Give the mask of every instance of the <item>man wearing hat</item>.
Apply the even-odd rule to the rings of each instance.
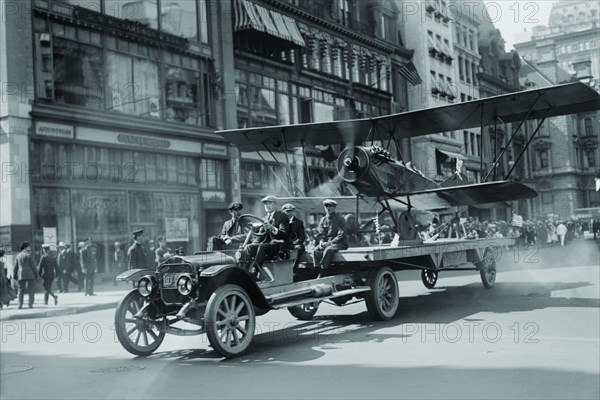
[[[127,252],[128,262],[128,269],[143,269],[147,267],[147,255],[145,250],[142,244],[144,233],[144,229],[140,229],[132,232],[134,242],[129,248]]]
[[[287,215],[282,211],[276,210],[276,204],[278,199],[274,196],[270,195],[261,199],[266,213],[263,219],[263,224],[257,232],[253,232],[252,243],[246,246],[246,247],[241,259],[249,261],[254,257],[254,263],[250,268],[250,272],[257,276],[266,258],[275,258],[282,246],[289,239],[289,220]]]
[[[221,233],[217,236],[213,236],[209,238],[207,246],[207,251],[224,250],[233,250],[238,248],[245,240],[247,233],[246,229],[240,224],[239,218],[243,207],[241,203],[237,202],[233,202],[227,207],[231,215],[231,219],[225,221]]]
[[[84,247],[80,251],[80,256],[81,270],[84,280],[85,296],[95,296],[94,289],[94,283],[95,273],[97,272],[99,255],[97,246],[93,244],[91,238],[87,238]]]
[[[18,280],[18,301],[19,305],[18,308],[21,309],[23,305],[25,291],[27,286],[28,299],[29,303],[29,308],[33,308],[35,289],[35,282],[39,275],[37,270],[32,252],[31,245],[29,242],[23,242],[20,247],[20,252],[15,258],[12,277]]]
[[[42,244],[42,250],[43,254],[39,261],[38,270],[39,275],[43,278],[44,298],[44,304],[48,305],[49,296],[53,296],[55,306],[57,303],[58,296],[51,291],[54,279],[58,274],[58,267],[57,258],[50,248],[50,244]]]
[[[346,222],[343,216],[336,213],[337,202],[331,199],[327,199],[323,201],[326,214],[319,222],[317,239],[316,242],[318,243],[315,247],[313,255],[315,268],[324,270],[328,269],[331,261],[335,253],[340,250],[344,250],[348,248],[346,233]]]
[[[282,206],[282,211],[285,212],[288,217],[290,227],[289,232],[290,232],[288,240],[285,245],[286,248],[295,249],[299,250],[295,261],[298,261],[305,251],[305,247],[306,235],[305,229],[304,222],[297,217],[295,212],[296,208],[293,204],[287,203]]]

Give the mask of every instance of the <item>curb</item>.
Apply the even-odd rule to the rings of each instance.
[[[4,316],[0,312],[0,321],[16,320],[21,319],[26,319],[41,318],[61,316],[77,314],[88,312],[114,308],[118,305],[119,301],[114,302],[76,307],[58,309],[54,310],[43,311],[25,314],[17,314],[19,313]]]

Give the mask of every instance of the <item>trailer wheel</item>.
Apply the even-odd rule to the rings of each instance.
[[[293,306],[288,308],[288,312],[289,311],[291,315],[300,320],[311,320],[317,311],[319,306],[319,302],[313,302]]]
[[[394,317],[399,305],[399,293],[397,280],[393,271],[388,267],[384,267],[370,273],[368,281],[371,290],[367,292],[365,297],[367,309],[369,313],[374,319],[381,320],[388,320]]]
[[[480,272],[481,279],[483,284],[486,288],[492,288],[495,282],[496,276],[496,263],[495,258],[493,252],[490,248],[486,248],[484,255],[483,260],[477,265]]]
[[[253,304],[244,289],[234,284],[229,284],[220,287],[213,293],[209,299],[205,315],[205,322],[207,335],[210,343],[214,350],[226,357],[230,358],[238,356],[245,352],[249,346],[254,335],[255,325],[255,313]]]
[[[421,272],[421,278],[423,283],[425,287],[429,289],[433,289],[435,286],[437,282],[438,276],[438,272],[436,271],[431,270],[427,269],[422,269]]]

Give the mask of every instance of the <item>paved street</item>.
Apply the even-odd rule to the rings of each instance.
[[[323,303],[313,322],[296,321],[286,310],[275,311],[258,318],[258,333],[248,354],[233,360],[225,360],[212,351],[205,336],[185,337],[168,336],[155,355],[145,358],[137,358],[124,351],[116,340],[113,329],[113,309],[47,318],[1,321],[1,391],[2,399],[25,398],[104,398],[113,399],[136,398],[547,398],[599,398],[600,282],[597,247],[589,241],[561,248],[541,249],[535,262],[512,263],[502,258],[495,288],[486,291],[474,271],[442,274],[435,289],[426,290],[415,272],[400,272],[401,307],[396,318],[386,322],[372,322],[362,302],[341,308]]]

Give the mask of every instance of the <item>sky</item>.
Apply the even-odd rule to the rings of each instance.
[[[515,34],[526,30],[531,32],[533,27],[539,25],[548,25],[549,16],[552,8],[552,4],[558,1],[550,0],[484,0],[489,16],[497,29],[499,29],[506,43],[505,47],[505,51],[511,51],[515,42]]]

